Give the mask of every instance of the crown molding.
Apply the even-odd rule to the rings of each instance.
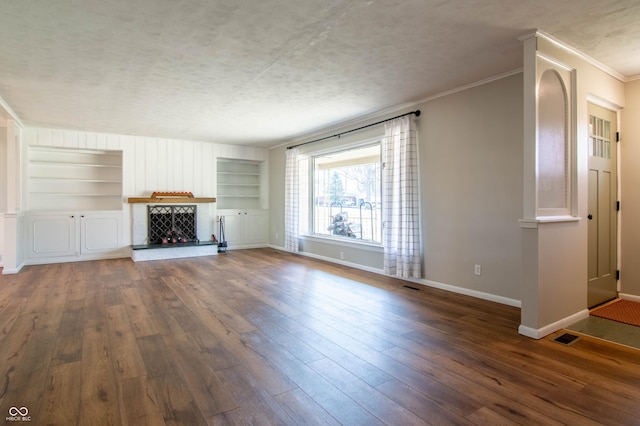
[[[512,76],[523,72],[523,67],[510,71],[486,78],[469,84],[445,91],[439,93],[420,100],[413,104],[413,106],[447,96],[470,89],[475,87],[482,86],[486,84]]]
[[[543,38],[556,46],[594,66],[595,67],[600,70],[624,83],[629,82],[629,78],[619,73],[608,66],[586,54],[548,34],[540,30],[536,30],[535,32],[527,33],[517,39],[523,41],[534,36],[536,37]],[[640,76],[635,77],[640,79]]]
[[[466,90],[493,82],[522,72],[523,68],[516,69],[449,90],[414,101],[409,102],[373,112],[357,118],[327,126],[321,129],[289,140],[274,146],[267,149],[275,149],[286,146],[302,143],[308,140],[319,138],[326,134],[338,131],[347,128],[360,126],[369,121],[378,121],[384,119],[389,116],[403,113],[416,108],[421,104]]]
[[[317,138],[328,133],[347,128],[362,125],[363,122],[382,119],[386,116],[407,111],[412,108],[416,108],[419,104],[427,102],[475,87],[479,86],[523,72],[523,68],[516,69],[449,90],[415,101],[406,103],[382,110],[377,111],[354,119],[329,125],[313,132],[296,137],[275,146],[270,147],[267,149],[274,149],[299,143]],[[616,71],[593,58],[567,44],[540,30],[536,29],[522,34],[516,38],[522,42],[532,38],[543,38],[563,50],[583,60],[616,79],[624,83],[636,80],[640,80],[640,75],[630,77],[626,77]]]
[[[17,115],[7,103],[0,96],[0,109],[5,110],[3,111],[7,114],[2,114],[6,117],[4,118],[9,118],[15,121],[21,128],[25,127],[20,119]],[[0,111],[0,115],[3,112],[1,111]]]

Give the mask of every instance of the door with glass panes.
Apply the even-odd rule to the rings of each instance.
[[[588,222],[588,308],[604,303],[617,297],[617,280],[616,276],[617,266],[617,203],[616,142],[617,136],[616,113],[590,103],[588,107],[589,121],[589,139]]]

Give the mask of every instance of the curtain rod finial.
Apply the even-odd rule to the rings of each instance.
[[[416,117],[419,117],[421,115],[421,111],[420,110],[416,110],[414,113]]]

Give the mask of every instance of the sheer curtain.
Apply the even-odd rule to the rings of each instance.
[[[293,252],[298,252],[299,248],[299,181],[298,158],[299,150],[296,148],[286,149],[285,176],[285,213],[284,246],[286,250]]]
[[[419,183],[416,132],[413,116],[405,116],[385,123],[385,136],[383,140],[383,148],[384,216],[383,242],[384,250],[384,273],[403,278],[421,278],[420,228]]]

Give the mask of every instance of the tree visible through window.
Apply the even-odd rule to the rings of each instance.
[[[380,143],[377,144],[320,155],[313,157],[313,230],[315,234],[381,243],[381,162]]]

